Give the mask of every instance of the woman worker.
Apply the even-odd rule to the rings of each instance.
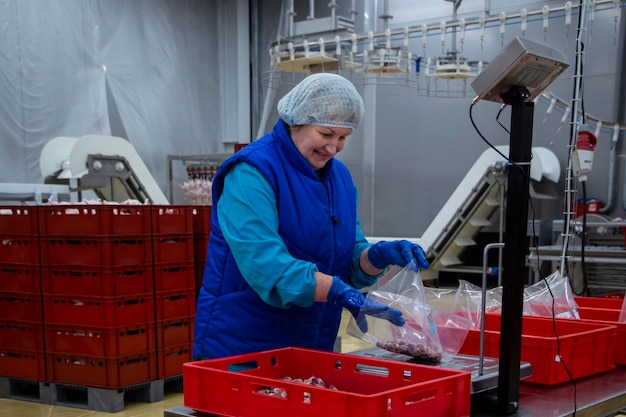
[[[365,314],[386,319],[399,326],[405,324],[400,311],[367,299],[358,289],[373,285],[389,264],[404,266],[414,258],[421,268],[429,267],[422,248],[405,240],[379,242],[372,246],[362,234],[357,213],[357,192],[348,168],[333,157],[343,149],[347,138],[357,126],[364,113],[363,100],[349,80],[338,75],[322,73],[308,76],[282,98],[277,107],[280,118],[271,132],[240,150],[221,165],[213,181],[213,206],[205,272],[197,301],[193,355],[194,360],[223,357],[291,346],[332,351],[340,324],[342,308],[348,309],[366,332]]]

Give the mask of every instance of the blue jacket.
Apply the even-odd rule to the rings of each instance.
[[[253,288],[244,277],[224,236],[218,217],[219,201],[224,189],[224,178],[236,164],[244,162],[259,171],[273,190],[278,214],[278,232],[290,255],[296,260],[324,273],[339,277],[357,287],[373,283],[376,277],[370,277],[369,282],[352,283],[351,276],[360,275],[354,272],[354,265],[363,249],[369,245],[364,239],[359,242],[358,237],[362,237],[356,213],[356,190],[348,169],[339,160],[331,159],[319,177],[293,143],[283,122],[279,120],[272,132],[245,147],[222,164],[213,181],[213,205],[210,236],[203,282],[197,300],[193,359],[222,357],[291,346],[328,350],[333,348],[341,318],[341,307],[330,303],[313,303],[312,292],[305,298],[295,297],[282,302],[271,302],[271,294],[294,284],[291,276],[269,276],[255,279],[255,285],[266,285],[267,294]]]

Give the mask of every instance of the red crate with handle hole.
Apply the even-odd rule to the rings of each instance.
[[[570,381],[570,375],[575,380],[614,369],[615,363],[610,355],[617,331],[616,326],[587,322],[575,319],[552,319],[547,317],[523,316],[521,343],[521,361],[532,364],[532,375],[522,380],[522,382],[543,385],[555,385]],[[487,313],[485,317],[484,356],[498,358],[500,355],[500,325],[501,315],[497,313]],[[480,330],[470,329],[459,353],[478,356],[479,352]],[[567,371],[562,363],[568,367]]]
[[[192,362],[183,364],[184,398],[185,406],[203,413],[243,417],[258,416],[261,409],[266,416],[289,416],[312,417],[326,416],[367,417],[392,416],[397,417],[429,416],[440,417],[462,417],[470,415],[470,403],[471,381],[469,372],[422,365],[368,358],[352,355],[297,348],[285,348],[218,359]],[[286,381],[283,377],[307,379],[313,376],[320,378],[328,385],[334,385],[336,389]],[[266,394],[280,392],[280,396]]]
[[[117,389],[149,382],[157,379],[156,366],[156,353],[153,351],[140,354],[113,358],[70,354],[48,354],[46,358],[47,376],[49,382],[111,389]]]

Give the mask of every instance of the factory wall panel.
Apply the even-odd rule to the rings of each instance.
[[[0,182],[19,183],[43,183],[38,161],[42,148],[51,139],[60,136],[81,137],[89,134],[122,135],[132,143],[162,189],[166,190],[166,154],[203,154],[223,152],[223,131],[238,131],[224,128],[223,119],[238,126],[237,117],[248,120],[248,113],[223,117],[221,87],[226,81],[220,75],[220,27],[217,23],[220,2],[157,0],[122,1],[42,0],[4,0],[0,4],[4,18],[0,24],[3,40],[0,46],[0,133],[3,148],[0,167]]]

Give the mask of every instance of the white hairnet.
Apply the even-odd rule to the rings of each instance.
[[[307,77],[299,83],[283,97],[279,101],[277,107],[280,118],[290,126],[297,125],[317,125],[335,127],[356,128],[364,112],[363,100],[352,83],[340,75],[328,73],[318,73]]]

